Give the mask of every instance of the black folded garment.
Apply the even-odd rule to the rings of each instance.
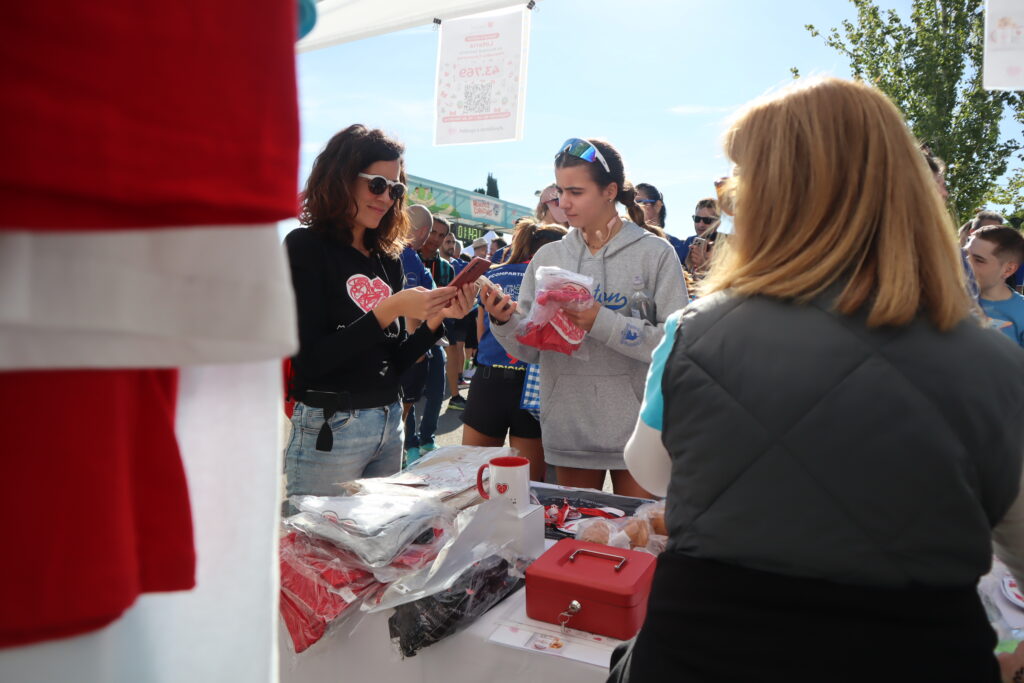
[[[462,573],[448,590],[395,608],[395,612],[389,619],[389,629],[392,640],[397,642],[403,657],[413,657],[420,650],[466,627],[524,584],[521,578],[509,575],[509,562],[495,554],[479,561]]]

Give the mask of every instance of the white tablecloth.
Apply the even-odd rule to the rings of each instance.
[[[281,683],[539,683],[554,682],[577,683],[604,683],[609,672],[604,668],[552,655],[523,651],[490,642],[488,638],[495,629],[513,595],[495,607],[465,631],[449,637],[422,650],[414,657],[403,660],[390,641],[387,623],[391,611],[364,615],[358,624],[346,624],[297,656],[284,626],[280,626],[281,648]]]

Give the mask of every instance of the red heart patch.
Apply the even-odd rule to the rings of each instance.
[[[361,274],[350,276],[346,284],[348,295],[364,312],[369,312],[376,308],[381,302],[392,294],[391,287],[377,276],[371,280],[368,276]]]
[[[506,484],[500,483],[496,485],[497,492],[500,494],[504,494],[508,489],[508,485]]]

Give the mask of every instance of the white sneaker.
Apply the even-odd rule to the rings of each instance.
[[[474,376],[476,367],[472,367],[464,372],[462,377],[466,380],[470,380]]]

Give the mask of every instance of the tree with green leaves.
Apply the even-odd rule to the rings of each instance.
[[[497,179],[490,173],[488,173],[486,184],[486,193],[487,195],[495,198],[499,198],[499,195]]]
[[[825,43],[847,57],[854,77],[873,84],[889,96],[904,115],[916,137],[948,163],[947,182],[950,204],[958,216],[969,217],[987,201],[1024,206],[1024,186],[1019,169],[1002,188],[998,183],[1015,157],[1020,158],[1021,142],[1016,139],[1003,139],[1001,125],[1008,114],[1024,125],[1024,100],[1019,92],[985,91],[982,86],[984,21],[982,0],[912,0],[911,16],[906,21],[894,10],[881,11],[874,0],[850,0],[857,12],[856,21],[844,20],[839,28],[831,28],[824,37]],[[805,28],[815,37],[823,34],[811,24]]]

